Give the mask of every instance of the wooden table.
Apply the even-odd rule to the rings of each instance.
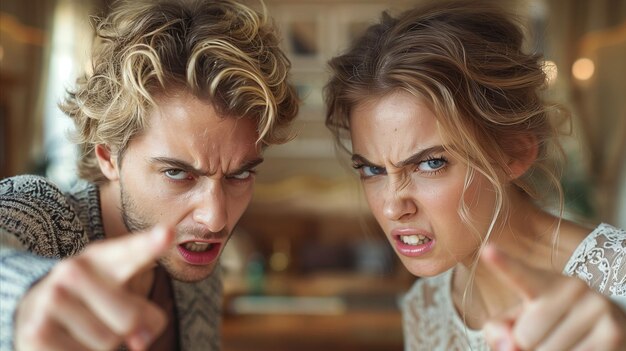
[[[401,313],[398,308],[398,299],[401,293],[407,289],[410,282],[405,279],[373,277],[337,274],[302,277],[268,277],[264,295],[251,296],[232,286],[227,286],[226,302],[223,323],[223,351],[307,351],[311,350],[346,351],[399,351],[403,349]],[[307,303],[302,310],[291,300],[301,297],[322,298],[318,312]],[[255,301],[249,309],[237,307],[243,305],[235,303],[238,298]],[[296,306],[292,309],[281,307],[281,296],[284,297],[285,306]],[[264,296],[269,298],[269,303],[263,304]],[[254,303],[263,308],[255,310]],[[332,303],[324,303],[325,297]],[[341,302],[338,308],[336,301]]]
[[[403,349],[401,318],[398,311],[361,312],[348,312],[343,314],[331,315],[227,315],[223,322],[223,351],[306,351],[310,350],[365,351],[399,351]]]

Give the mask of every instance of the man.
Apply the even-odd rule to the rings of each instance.
[[[160,350],[216,350],[220,348],[219,319],[222,294],[217,261],[235,225],[252,198],[255,167],[262,162],[263,147],[286,141],[285,129],[297,112],[297,97],[286,79],[289,62],[279,49],[275,32],[265,16],[232,1],[171,1],[120,2],[97,26],[98,44],[92,58],[93,71],[81,79],[60,107],[76,122],[76,138],[83,152],[79,164],[80,177],[88,180],[65,195],[43,178],[24,175],[0,181],[0,229],[1,249],[0,298],[1,304],[0,349],[4,350],[81,350],[126,348]]]

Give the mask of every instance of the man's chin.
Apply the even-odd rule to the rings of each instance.
[[[186,283],[195,283],[203,280],[210,276],[214,272],[215,268],[215,263],[208,265],[197,266],[186,264],[183,265],[173,264],[167,260],[161,260],[160,263],[167,272],[170,277],[174,280]]]

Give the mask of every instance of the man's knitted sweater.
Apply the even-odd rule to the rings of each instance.
[[[0,180],[0,351],[13,350],[14,319],[16,308],[21,298],[31,286],[48,273],[59,260],[79,253],[90,243],[104,238],[104,230],[102,222],[99,195],[99,191],[96,185],[84,182],[67,193],[63,193],[54,185],[44,178],[35,176],[18,176]],[[183,351],[201,350],[220,350],[220,329],[222,294],[222,286],[218,268],[215,273],[199,283],[184,283],[177,281],[172,282],[180,336],[179,345]]]

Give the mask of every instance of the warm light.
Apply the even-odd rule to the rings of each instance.
[[[270,266],[273,270],[278,272],[283,271],[288,267],[289,262],[289,258],[287,254],[283,252],[276,252],[271,255],[270,260]]]
[[[586,80],[590,79],[593,75],[595,70],[595,66],[593,61],[588,58],[580,58],[573,63],[572,69],[572,73],[575,78],[579,80]]]
[[[2,62],[4,55],[4,51],[3,46],[0,46],[0,62]]]
[[[549,85],[553,85],[555,82],[557,78],[558,74],[558,70],[557,66],[555,62],[550,60],[547,60],[543,62],[542,68],[546,76],[548,86]]]

